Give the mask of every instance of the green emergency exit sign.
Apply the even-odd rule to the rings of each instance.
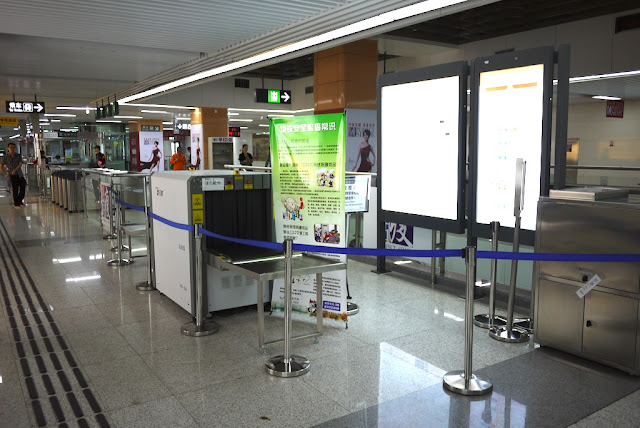
[[[260,89],[255,89],[254,96],[256,102],[278,104],[291,104],[291,90]]]

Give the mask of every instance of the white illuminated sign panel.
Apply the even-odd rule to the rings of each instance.
[[[6,111],[9,113],[44,113],[45,109],[45,102],[15,101],[6,101]]]
[[[381,173],[384,178],[381,190],[381,206],[383,210],[444,219],[456,220],[458,215],[458,174],[459,140],[458,129],[460,90],[459,76],[455,76],[381,87]]]
[[[480,73],[478,123],[478,155],[476,223],[488,224],[493,221],[499,221],[502,226],[515,227],[514,204],[516,169],[516,160],[521,157],[526,163],[526,172],[524,194],[524,206],[521,215],[521,228],[533,231],[536,226],[537,203],[540,193],[543,105],[543,88],[544,64],[534,65]]]

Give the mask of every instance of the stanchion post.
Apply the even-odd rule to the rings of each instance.
[[[194,237],[195,273],[195,318],[194,322],[185,323],[181,328],[182,335],[197,337],[207,336],[215,333],[219,331],[219,325],[213,321],[205,319],[204,315],[207,311],[205,309],[206,302],[204,302],[204,288],[202,276],[202,236],[197,223],[194,227]]]
[[[474,325],[486,329],[491,328],[495,325],[501,326],[505,325],[505,321],[501,318],[495,316],[495,300],[497,281],[497,259],[491,258],[491,264],[490,281],[489,310],[489,314],[479,314],[474,317]],[[492,252],[497,252],[499,247],[499,233],[500,223],[496,221],[491,222],[492,236]]]
[[[517,273],[517,260],[513,259],[511,266],[510,285],[508,302],[506,327],[494,327],[489,330],[489,336],[494,339],[505,342],[514,343],[529,341],[529,335],[525,330],[513,330],[513,321],[515,301]],[[525,170],[526,166],[522,158],[516,159],[516,179],[514,209],[515,223],[513,241],[513,252],[514,254],[519,252],[521,222],[521,212],[523,207],[525,178]]]
[[[285,251],[284,285],[285,289],[284,334],[284,354],[269,359],[265,365],[266,371],[271,375],[279,377],[295,377],[307,373],[310,369],[310,361],[304,357],[291,354],[291,338],[292,316],[292,284],[293,278],[292,255],[293,243],[292,239],[286,239],[284,243]],[[317,316],[323,316],[320,312]]]
[[[113,176],[110,177],[110,182],[108,196],[109,223],[109,234],[104,236],[103,239],[113,239],[117,237],[114,233],[113,212],[113,192],[112,192],[114,184],[113,183]],[[100,179],[99,184],[100,186]]]
[[[155,288],[152,276],[152,259],[154,256],[152,245],[150,223],[152,221],[149,215],[147,190],[148,188],[148,176],[143,176],[143,199],[144,207],[147,244],[147,280],[139,282],[136,286],[137,291],[153,291]]]
[[[120,217],[120,213],[121,209],[120,207],[120,203],[116,203],[116,218],[117,240],[117,258],[108,261],[107,264],[110,266],[116,266],[127,265],[132,263],[132,259],[122,259],[122,239]],[[113,190],[112,186],[112,193],[115,195],[119,195],[121,186],[120,183],[116,185],[116,190]]]
[[[487,379],[474,375],[472,371],[473,326],[473,314],[474,292],[476,273],[476,247],[466,247],[465,252],[466,274],[466,280],[467,284],[465,308],[465,325],[464,370],[459,370],[446,373],[443,378],[443,386],[450,391],[464,395],[481,395],[492,392],[493,387],[492,383]]]

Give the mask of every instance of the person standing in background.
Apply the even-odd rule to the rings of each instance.
[[[170,165],[172,165],[174,171],[177,170],[185,170],[185,168],[187,164],[187,159],[185,155],[183,154],[182,147],[178,146],[176,153],[172,155],[172,156],[170,160]]]
[[[104,154],[100,151],[100,146],[96,145],[94,148],[95,156],[95,160],[99,168],[105,168],[106,166],[106,158]]]
[[[21,170],[22,164],[20,155],[16,151],[16,144],[11,142],[8,145],[8,154],[4,156],[0,162],[0,166],[3,174],[10,179],[12,185],[14,205],[17,209],[24,205],[23,201],[26,189],[26,181]]]
[[[248,144],[243,144],[241,154],[240,152],[239,158],[240,164],[246,166],[252,166],[253,159],[252,155],[248,151]]]

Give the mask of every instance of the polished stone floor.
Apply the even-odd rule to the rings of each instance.
[[[221,328],[217,334],[197,339],[180,335],[180,326],[192,317],[159,292],[137,292],[134,285],[146,278],[146,260],[142,249],[131,266],[108,267],[111,243],[101,239],[103,233],[95,221],[30,196],[25,207],[15,210],[7,193],[0,195],[0,377],[0,427],[75,426],[155,427],[408,427],[476,427],[565,426],[590,427],[637,426],[640,419],[640,379],[615,370],[530,343],[507,344],[490,339],[484,330],[474,328],[473,371],[494,381],[494,393],[474,399],[443,391],[442,377],[447,371],[463,369],[464,301],[455,295],[438,290],[397,273],[376,276],[369,265],[350,260],[348,274],[351,293],[362,310],[347,323],[326,321],[324,337],[293,342],[293,352],[311,359],[311,372],[298,378],[282,379],[269,376],[263,368],[267,357],[282,353],[282,346],[268,346],[268,356],[258,350],[255,307],[214,315]],[[282,315],[275,313],[266,319],[267,340],[282,335]],[[314,330],[312,320],[299,315],[294,321],[295,334]],[[476,301],[476,312],[486,312],[486,302]],[[134,240],[134,248],[145,245]]]

